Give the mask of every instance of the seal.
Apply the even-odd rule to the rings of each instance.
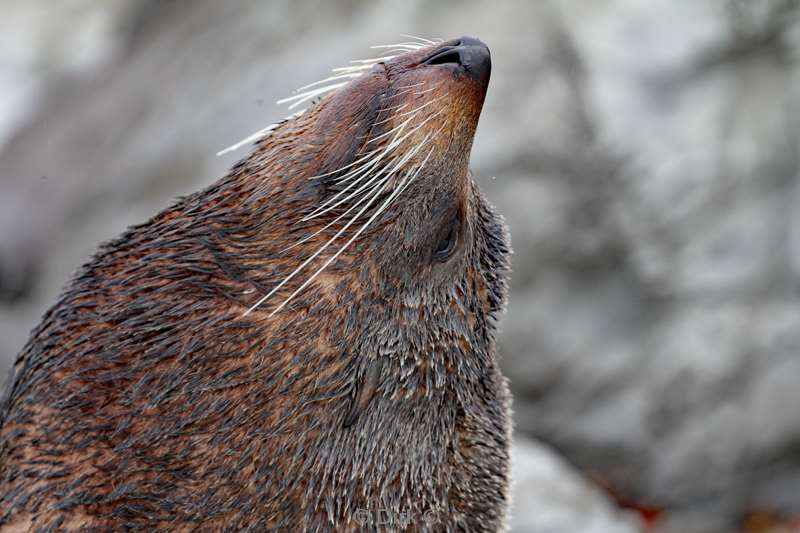
[[[295,104],[312,99],[309,109],[259,133],[253,151],[221,179],[103,245],[46,313],[15,362],[0,412],[0,531],[154,530],[341,531],[496,531],[504,529],[509,495],[510,396],[495,355],[496,322],[505,305],[509,247],[505,226],[473,181],[468,162],[491,71],[490,50],[479,40],[467,37],[441,43],[418,39],[388,47],[383,57],[356,63],[291,98]]]

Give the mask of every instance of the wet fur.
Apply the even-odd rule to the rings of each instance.
[[[495,322],[505,303],[508,247],[505,228],[472,181],[466,168],[474,127],[462,136],[451,127],[445,152],[385,216],[280,312],[271,317],[272,302],[244,317],[243,312],[312,252],[326,234],[288,252],[287,248],[322,222],[297,220],[331,193],[330,183],[306,179],[353,160],[393,81],[408,67],[389,65],[386,72],[354,82],[352,92],[333,97],[279,128],[226,177],[101,247],[44,317],[18,358],[0,412],[0,530],[140,529],[280,531],[370,530],[380,526],[362,523],[364,511],[394,518],[391,530],[497,531],[504,528],[509,486],[509,396],[495,357]],[[466,211],[461,255],[446,266],[431,264],[425,254],[438,221],[424,216],[445,210],[454,202]],[[452,98],[469,103],[475,125],[481,103],[469,87]]]

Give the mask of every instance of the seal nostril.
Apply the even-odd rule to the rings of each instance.
[[[442,46],[423,59],[419,64],[430,65],[450,65],[458,67],[455,71],[469,75],[484,82],[488,82],[491,70],[491,57],[488,47],[482,42],[477,39],[469,37],[463,37],[457,40],[452,41],[447,45]]]
[[[449,46],[437,51],[422,62],[428,65],[453,64],[462,65],[461,55],[458,49],[453,46]]]

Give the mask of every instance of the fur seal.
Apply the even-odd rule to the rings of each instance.
[[[387,47],[385,56],[339,70],[323,85],[310,85],[292,101],[314,100],[306,111],[260,133],[252,153],[212,186],[189,196],[100,248],[43,318],[18,357],[0,409],[0,531],[156,530],[336,531],[496,531],[504,529],[509,496],[510,393],[496,361],[495,323],[505,304],[509,248],[506,227],[472,181],[468,161],[491,70],[490,50],[479,40],[465,37],[441,43],[419,39]]]

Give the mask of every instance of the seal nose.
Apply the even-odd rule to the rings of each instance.
[[[455,64],[472,76],[480,80],[488,80],[491,72],[491,56],[488,47],[480,40],[466,36],[459,39],[454,43],[444,46],[435,51],[421,62],[428,65]]]

